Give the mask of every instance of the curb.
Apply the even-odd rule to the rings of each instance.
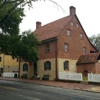
[[[84,91],[89,92],[100,93],[100,92],[94,91],[87,89],[76,88],[76,90],[75,88],[71,88],[60,86],[52,85],[48,84],[44,84],[31,82],[20,80],[7,79],[3,79],[1,78],[0,80],[11,81],[13,81],[25,83],[35,84],[47,86],[57,87],[69,89],[75,90]],[[90,89],[91,89],[91,88],[90,87]]]

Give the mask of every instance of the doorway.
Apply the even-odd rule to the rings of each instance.
[[[34,62],[34,75],[37,75],[37,62]]]
[[[88,76],[88,71],[86,70],[84,70],[84,76]]]

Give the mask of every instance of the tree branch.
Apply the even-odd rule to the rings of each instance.
[[[57,5],[57,7],[59,7],[65,12],[66,12],[58,3],[52,0],[48,0],[50,1]]]
[[[23,2],[22,0],[21,2],[16,5],[11,9],[10,9],[6,15],[5,15],[3,19],[0,20],[0,24],[4,21],[15,8]]]
[[[1,6],[0,5],[0,9],[6,4],[6,0],[5,0]]]

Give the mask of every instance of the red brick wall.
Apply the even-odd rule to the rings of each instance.
[[[56,41],[52,41],[54,42],[47,42],[50,43],[50,53],[46,53],[45,51],[45,47],[46,43],[43,44],[38,47],[39,57],[40,61],[42,59],[46,59],[55,58],[55,52],[56,48],[55,50],[56,46]]]
[[[77,27],[76,29],[76,24],[78,23],[79,24],[77,20],[75,17],[71,20],[74,24],[74,26],[71,26],[69,21],[68,25],[62,30],[62,32],[58,37],[58,57],[61,58],[73,59],[77,60],[79,57],[79,56],[83,54],[82,49],[84,47],[86,47],[86,54],[89,54],[90,52],[90,48],[89,43],[86,37],[84,32],[80,26],[80,24],[78,29]],[[67,53],[64,52],[64,43],[68,43],[69,47],[69,52]],[[67,29],[70,29],[71,31],[71,36],[67,36],[67,31],[66,33]],[[80,39],[80,33],[83,33],[84,37],[84,39]]]
[[[96,73],[96,65],[94,64],[83,64],[81,65],[77,65],[77,71],[78,73],[82,73],[84,76],[84,71],[87,70],[89,74],[90,73],[93,72],[91,73]]]
[[[96,63],[96,73],[99,74],[100,74],[100,63]]]

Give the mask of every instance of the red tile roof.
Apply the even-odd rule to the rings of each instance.
[[[78,65],[79,64],[86,64],[93,63],[97,62],[98,58],[100,55],[99,53],[90,53],[92,54],[84,55],[80,56],[76,64]]]
[[[73,15],[72,16],[68,16],[55,21],[50,23],[43,26],[42,26],[34,31],[34,33],[38,35],[39,40],[43,41],[44,40],[56,37],[59,35],[62,30],[67,24],[69,22]]]

